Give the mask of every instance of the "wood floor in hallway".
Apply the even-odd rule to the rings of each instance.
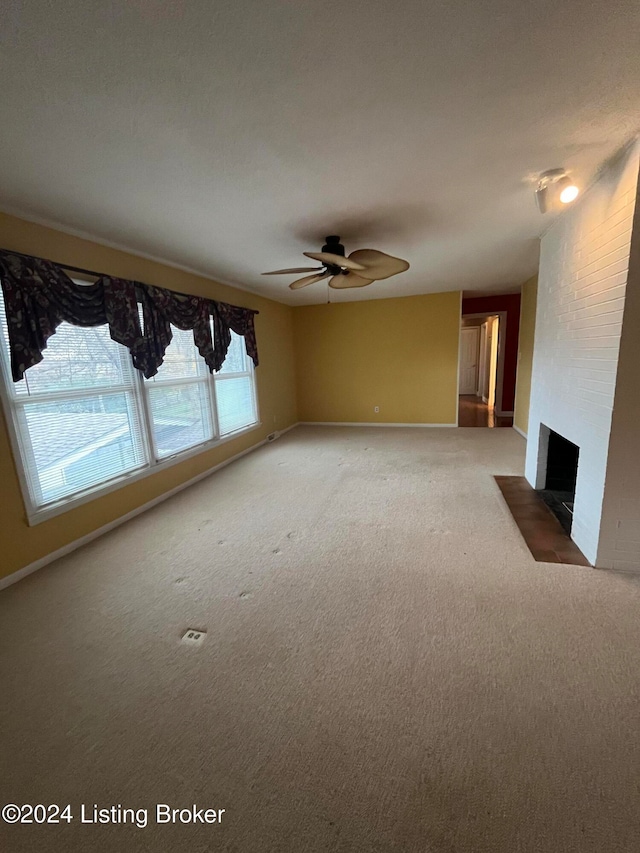
[[[495,414],[495,410],[482,401],[482,398],[475,395],[459,395],[459,414],[458,427],[483,427],[487,428],[502,427],[513,427],[513,417],[500,417]]]

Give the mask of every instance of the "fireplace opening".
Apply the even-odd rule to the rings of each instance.
[[[555,432],[549,429],[545,486],[540,492],[542,498],[556,516],[567,533],[571,532],[577,475],[579,452],[579,447]]]

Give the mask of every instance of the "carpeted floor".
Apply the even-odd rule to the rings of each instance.
[[[491,475],[523,473],[524,442],[513,430],[300,428],[0,594],[2,802],[71,805],[72,823],[0,827],[1,848],[11,853],[221,851],[229,853],[388,853],[631,853],[640,847],[640,580],[631,576],[533,561]],[[220,825],[155,824],[155,804],[225,809]],[[148,826],[79,823],[81,805],[150,809]],[[207,639],[198,649],[179,643],[185,628],[207,629]]]

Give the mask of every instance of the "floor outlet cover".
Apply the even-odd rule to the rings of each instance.
[[[186,644],[193,645],[201,645],[206,637],[206,632],[198,629],[188,629],[182,637],[182,642]]]

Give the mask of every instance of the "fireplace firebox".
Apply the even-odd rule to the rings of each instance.
[[[549,428],[545,483],[544,488],[539,491],[542,498],[556,516],[565,530],[570,534],[572,524],[578,467],[579,453],[579,447],[554,431]]]

